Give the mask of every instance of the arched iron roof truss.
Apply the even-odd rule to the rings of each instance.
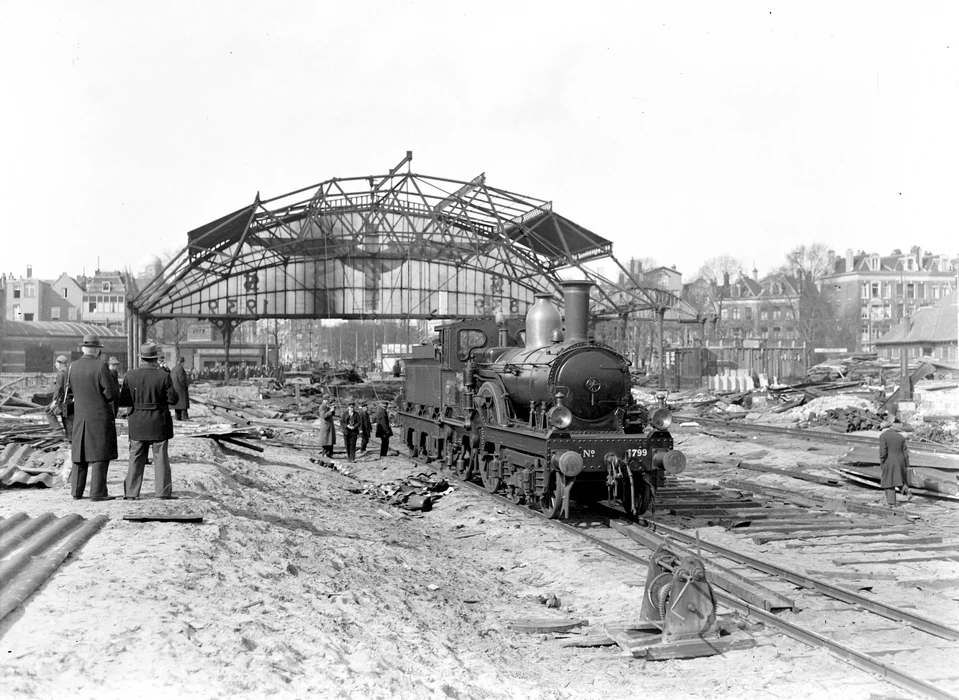
[[[671,306],[676,299],[664,291],[635,286],[610,292],[615,285],[584,268],[585,263],[609,257],[622,272],[626,271],[612,256],[612,243],[553,211],[551,203],[488,186],[484,173],[468,182],[401,172],[413,157],[411,153],[386,175],[331,179],[272,199],[260,200],[188,233],[188,245],[131,301],[132,312],[142,320],[184,317],[231,323],[262,318],[417,319],[459,318],[495,312],[524,313],[539,291],[557,291],[560,277],[590,278],[600,283],[598,304],[612,314]]]

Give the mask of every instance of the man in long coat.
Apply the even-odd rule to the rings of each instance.
[[[389,438],[393,435],[388,414],[386,408],[384,401],[377,407],[377,411],[375,417],[375,436],[380,439],[380,457],[387,456],[389,445]]]
[[[120,406],[130,407],[127,418],[130,442],[128,471],[124,484],[124,498],[135,499],[139,497],[148,453],[152,445],[155,470],[155,493],[158,498],[172,499],[172,477],[168,451],[168,440],[173,437],[173,424],[168,407],[177,403],[178,399],[170,374],[162,370],[157,363],[157,351],[155,343],[145,343],[140,348],[141,365],[125,375],[120,392]]]
[[[361,402],[357,408],[357,412],[360,418],[359,436],[360,434],[359,449],[360,454],[365,454],[367,450],[367,446],[372,432],[372,424],[367,407],[365,402]]]
[[[328,400],[324,399],[321,404],[319,415],[320,427],[320,443],[324,453],[328,457],[332,459],[336,433],[334,423],[335,411]]]
[[[907,472],[909,464],[908,450],[904,436],[893,428],[893,421],[884,421],[881,426],[883,430],[879,438],[879,445],[881,473],[881,486],[885,492],[887,505],[893,508],[896,504],[896,488],[900,486],[904,497],[909,495]]]
[[[90,501],[100,501],[109,499],[107,488],[107,472],[110,461],[117,458],[118,454],[114,407],[114,401],[119,390],[107,367],[98,357],[103,346],[97,334],[86,334],[81,344],[82,357],[71,364],[67,377],[67,402],[72,395],[74,406],[74,421],[71,458],[74,464],[71,474],[72,495],[74,499],[82,499],[86,484],[88,468],[91,472]]]
[[[189,420],[188,411],[190,407],[189,391],[190,379],[184,367],[185,358],[181,356],[171,371],[171,376],[174,388],[179,398],[172,406],[174,410],[176,420]]]
[[[341,418],[341,429],[343,433],[347,454],[347,458],[349,462],[355,462],[357,440],[361,423],[361,419],[356,410],[355,404],[351,402],[348,407],[347,413]]]

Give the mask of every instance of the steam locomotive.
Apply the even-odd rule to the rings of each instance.
[[[675,449],[668,429],[672,420],[663,397],[649,410],[632,398],[628,360],[612,348],[594,341],[588,334],[589,281],[563,282],[565,324],[549,293],[538,295],[525,320],[485,318],[458,321],[439,327],[439,345],[416,346],[406,365],[405,389],[398,400],[397,420],[401,438],[414,456],[444,462],[456,475],[467,480],[478,477],[489,492],[501,492],[516,502],[537,506],[551,518],[568,516],[570,498],[579,502],[618,501],[626,512],[635,518],[652,508],[656,488],[663,485],[667,473],[680,473],[686,466],[685,456]]]

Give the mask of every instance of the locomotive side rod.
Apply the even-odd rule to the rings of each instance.
[[[823,648],[857,668],[868,673],[877,675],[898,687],[939,700],[959,700],[958,696],[886,663],[877,660],[868,655],[802,626],[787,621],[774,614],[715,588],[714,597],[731,609],[754,618],[794,639],[815,648]],[[508,499],[488,492],[475,484],[460,482],[479,493],[494,498],[503,504],[526,514],[531,518],[537,517],[572,534],[578,535],[603,551],[621,559],[648,568],[648,560],[606,542],[561,521],[547,519],[543,514],[516,505]],[[704,550],[715,546],[700,542]],[[687,540],[693,539],[682,533],[677,533]]]

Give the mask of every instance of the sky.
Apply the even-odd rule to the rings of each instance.
[[[956,198],[959,184],[959,2],[939,2],[592,2],[300,2],[0,0],[0,205],[0,272],[48,278],[139,266],[145,255],[173,256],[186,246],[186,232],[252,202],[257,191],[266,199],[334,178],[385,174],[411,150],[413,173],[467,181],[484,172],[488,185],[552,202],[554,210],[611,241],[620,262],[635,257],[674,267],[689,281],[706,260],[728,254],[762,275],[773,271],[796,246],[824,243],[843,255],[848,248],[886,254],[917,245],[934,252],[959,253]]]

